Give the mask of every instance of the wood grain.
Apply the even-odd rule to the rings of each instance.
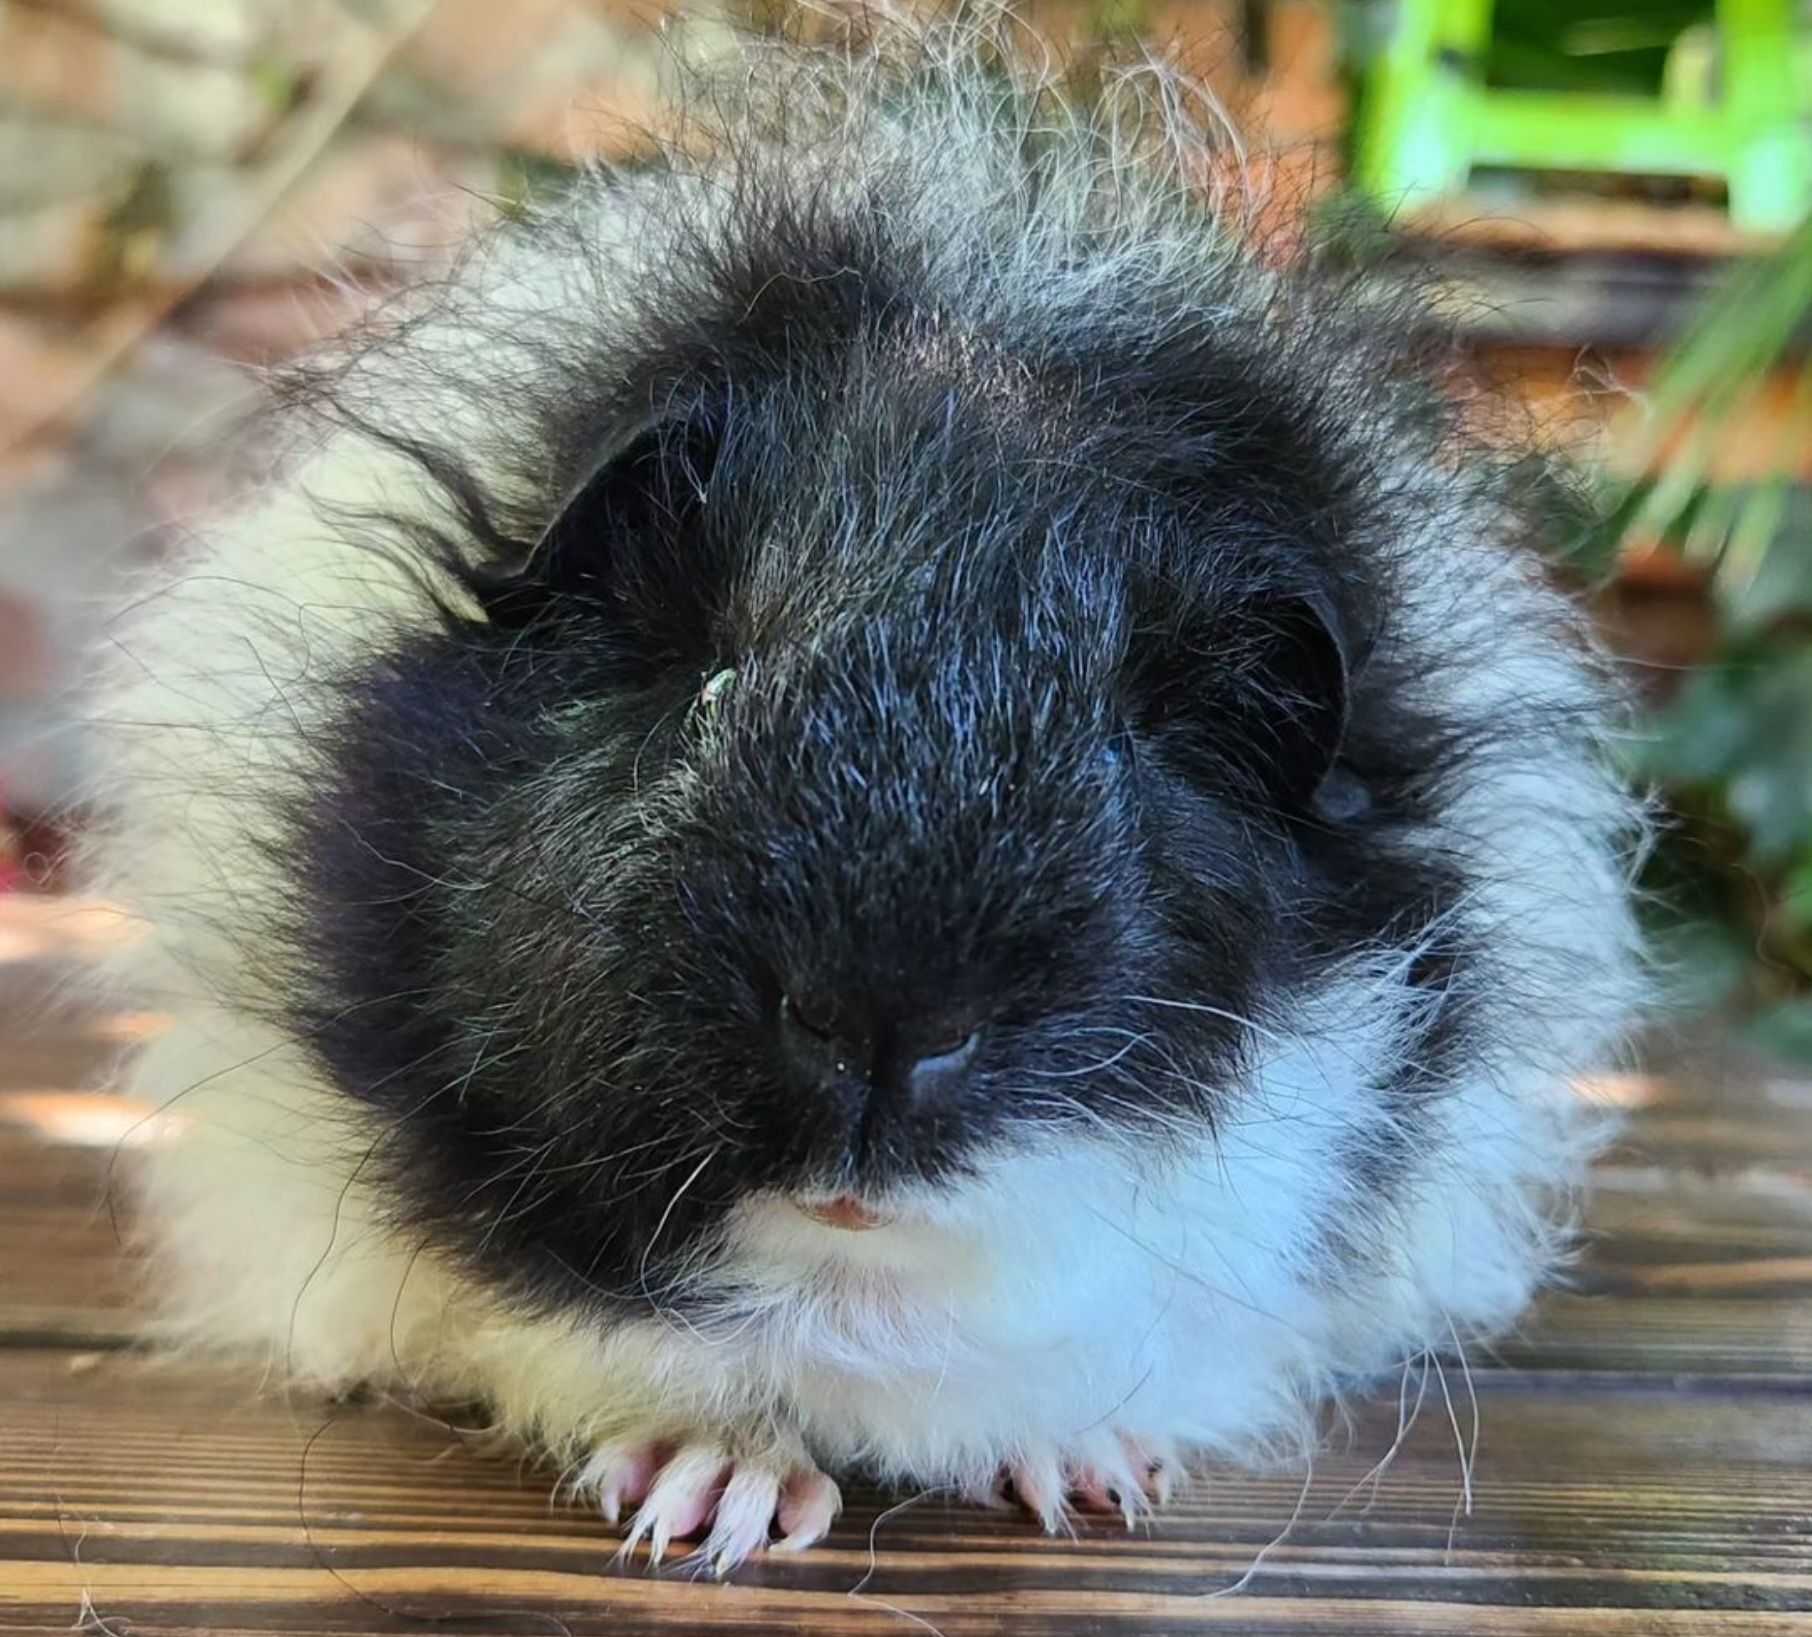
[[[0,1347],[78,1342],[90,1347],[126,1344],[140,1331],[132,1264],[123,1253],[124,1226],[109,1203],[113,1158],[108,1150],[46,1145],[0,1128]]]
[[[1470,1369],[1428,1370],[1358,1406],[1313,1469],[1213,1473],[1144,1534],[1086,1525],[1074,1540],[1042,1538],[1020,1515],[858,1493],[830,1542],[802,1558],[750,1564],[727,1586],[614,1560],[615,1541],[597,1518],[550,1501],[546,1476],[484,1449],[480,1438],[396,1406],[287,1400],[240,1376],[175,1365],[140,1349],[131,1274],[104,1199],[125,1111],[82,1095],[130,1028],[104,1014],[44,1010],[75,952],[53,940],[7,961],[0,905],[0,1048],[0,1125],[0,1632],[85,1630],[102,1634],[448,1632],[1028,1633],[1474,1634],[1812,1634],[1812,1088],[1797,1078],[1702,1056],[1612,1087],[1632,1108],[1629,1133],[1603,1165],[1586,1248],[1571,1283]]]
[[[608,1533],[586,1513],[549,1504],[545,1483],[457,1434],[388,1407],[259,1401],[245,1380],[167,1368],[139,1356],[40,1349],[0,1353],[0,1575],[0,1620],[65,1625],[85,1595],[98,1619],[136,1630],[352,1631],[465,1623],[527,1630],[555,1615],[568,1631],[910,1629],[888,1604],[955,1634],[994,1630],[1164,1632],[1201,1626],[1248,1631],[1786,1631],[1812,1604],[1812,1421],[1799,1388],[1697,1393],[1645,1382],[1597,1389],[1487,1372],[1472,1395],[1452,1377],[1458,1435],[1437,1379],[1389,1468],[1368,1479],[1397,1436],[1394,1404],[1362,1411],[1345,1446],[1323,1455],[1306,1495],[1298,1472],[1214,1474],[1145,1535],[1092,1525],[1072,1541],[1044,1539],[1022,1518],[923,1501],[883,1518],[875,1498],[859,1496],[830,1543],[801,1559],[753,1565],[728,1588],[612,1565]],[[1458,1450],[1474,1433],[1478,1439],[1468,1513]],[[1250,1574],[1240,1596],[1213,1596]]]

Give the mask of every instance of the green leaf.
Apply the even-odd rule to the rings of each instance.
[[[1720,608],[1733,633],[1740,636],[1758,632],[1774,621],[1796,614],[1812,613],[1812,491],[1785,482],[1755,486],[1735,519],[1724,565],[1713,584]]]
[[[1812,834],[1808,834],[1802,855],[1789,870],[1783,884],[1780,908],[1783,915],[1794,927],[1804,932],[1812,932]]]
[[[1738,1029],[1739,1038],[1760,1049],[1797,1064],[1812,1063],[1812,997],[1799,997],[1764,1009]]]

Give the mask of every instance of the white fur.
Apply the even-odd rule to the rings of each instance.
[[[1382,1142],[1392,1107],[1377,1088],[1414,1001],[1398,956],[1362,951],[1302,1015],[1256,1019],[1255,1066],[1215,1137],[1197,1134],[1167,1163],[1136,1162],[1111,1134],[1003,1156],[954,1196],[905,1201],[894,1224],[856,1235],[818,1225],[779,1199],[746,1204],[709,1325],[529,1316],[455,1273],[432,1247],[394,1229],[361,1164],[376,1134],[283,1036],[260,1022],[237,948],[279,891],[261,854],[268,791],[298,763],[327,679],[398,626],[426,618],[417,574],[342,537],[331,517],[347,504],[427,504],[410,466],[344,432],[296,462],[283,484],[219,527],[118,626],[119,676],[101,712],[114,823],[100,850],[101,885],[149,923],[121,977],[177,1018],[133,1069],[133,1090],[180,1116],[182,1138],[151,1155],[143,1206],[173,1324],[192,1342],[231,1349],[323,1388],[374,1380],[411,1393],[485,1397],[505,1430],[601,1488],[612,1452],[701,1439],[750,1468],[719,1526],[719,1556],[740,1557],[760,1539],[780,1474],[857,1462],[899,1482],[986,1488],[999,1470],[1123,1472],[1123,1435],[1145,1447],[1240,1455],[1307,1442],[1315,1403],[1346,1384],[1513,1317],[1554,1257],[1559,1209],[1594,1139],[1568,1078],[1610,1052],[1634,989],[1620,840],[1630,808],[1578,737],[1565,734],[1485,769],[1430,839],[1466,854],[1481,885],[1467,912],[1498,952],[1495,1043],[1452,1091],[1423,1110],[1414,1171],[1387,1212],[1347,1197],[1345,1153]],[[662,253],[631,217],[578,217],[587,257],[496,255],[474,263],[457,295],[403,348],[355,365],[396,422],[460,426],[481,443],[487,404],[447,389],[443,376],[524,367],[535,336],[566,323],[613,321],[596,269]],[[1560,606],[1522,564],[1480,541],[1492,521],[1457,501],[1450,516],[1425,506],[1417,585],[1403,624],[1424,652],[1457,654],[1475,720],[1543,698],[1589,702],[1594,686],[1559,634]],[[1101,279],[1211,277],[1223,255],[1154,225],[1099,269]],[[1034,298],[1049,245],[983,246],[949,226],[950,279],[973,279],[978,256],[1009,302]],[[917,208],[955,225],[990,186],[991,147],[940,144],[937,185]],[[1332,1216],[1365,1243],[1360,1275],[1331,1281],[1315,1232]],[[1086,210],[1084,179],[1046,207],[1053,245]],[[514,315],[525,356],[498,357],[499,314]],[[1411,467],[1404,487],[1439,494],[1443,474]]]

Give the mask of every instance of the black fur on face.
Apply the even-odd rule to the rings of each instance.
[[[1213,289],[1145,307],[1137,297],[1041,326],[949,306],[873,216],[775,209],[674,276],[634,357],[549,385],[543,423],[554,494],[540,530],[520,530],[468,571],[477,605],[390,647],[344,684],[322,773],[299,803],[300,1029],[340,1088],[377,1114],[398,1195],[429,1232],[517,1291],[559,1302],[676,1303],[734,1203],[758,1190],[886,1192],[964,1177],[993,1149],[1069,1130],[1159,1146],[1179,1127],[1206,1131],[1240,1069],[1245,1030],[1359,947],[1407,948],[1455,903],[1458,882],[1401,839],[1459,752],[1378,653],[1391,561],[1381,483],[1301,364],[1271,356],[1266,325],[1220,316]],[[961,1064],[921,1095],[885,1071],[950,1049]],[[447,456],[423,459],[475,518],[476,504]],[[831,1043],[817,1067],[798,1065],[798,1029]]]

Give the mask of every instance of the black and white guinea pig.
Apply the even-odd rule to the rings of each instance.
[[[874,50],[761,52],[702,91],[666,163],[588,176],[564,202],[491,234],[451,278],[312,375],[281,480],[212,531],[116,634],[127,663],[103,716],[111,807],[99,878],[146,918],[129,974],[175,1021],[132,1071],[173,1132],[147,1155],[142,1203],[174,1321],[195,1342],[260,1356],[302,1383],[486,1400],[498,1424],[656,1550],[697,1535],[717,1568],[827,1530],[843,1473],[987,1495],[1004,1482],[1049,1526],[1086,1503],[1138,1514],[1193,1462],[1304,1442],[1326,1396],[1513,1317],[1551,1264],[1594,1125],[1570,1080],[1613,1051],[1636,986],[1623,857],[1636,808],[1600,762],[1612,691],[1531,547],[1539,527],[1522,455],[1469,442],[1400,300],[1308,268],[1259,266],[1195,185],[1203,153],[1163,73],[1130,74],[1081,103],[946,34]]]

